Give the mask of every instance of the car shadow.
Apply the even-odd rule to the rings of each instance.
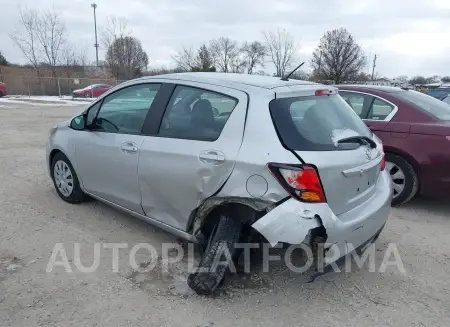
[[[409,202],[405,204],[394,208],[402,210],[413,210],[419,213],[433,214],[439,216],[450,217],[450,202],[445,202],[445,200],[439,200],[426,198],[422,198],[418,197],[420,198],[415,198]]]

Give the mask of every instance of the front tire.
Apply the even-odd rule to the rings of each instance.
[[[68,158],[63,154],[63,153],[59,152],[53,157],[51,166],[52,178],[55,188],[60,198],[69,203],[74,204],[82,202],[86,199],[86,195],[82,190],[80,186],[78,178],[74,169]]]
[[[397,155],[388,153],[386,156],[386,169],[390,176],[393,184],[394,192],[393,198],[391,202],[393,206],[397,206],[405,203],[411,200],[415,196],[417,192],[419,187],[419,183],[417,175],[412,165],[406,160],[402,157]]]
[[[188,286],[198,294],[203,295],[211,295],[222,282],[238,252],[235,245],[239,241],[242,234],[242,225],[225,214],[222,214],[218,222],[215,226],[210,235],[207,246],[205,250],[199,266],[200,271],[193,273],[188,276],[187,282]]]
[[[90,92],[86,92],[85,94],[85,98],[91,98],[92,96]]]

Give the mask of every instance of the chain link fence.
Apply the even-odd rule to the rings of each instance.
[[[34,77],[16,76],[10,80],[6,79],[4,81],[7,86],[9,95],[45,96],[72,96],[73,91],[85,88],[95,84],[104,84],[114,86],[126,81],[124,80],[119,80],[108,78],[91,78],[47,77]]]

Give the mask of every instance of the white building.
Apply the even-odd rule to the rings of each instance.
[[[383,86],[402,87],[407,88],[414,89],[414,87],[408,83],[403,81],[396,81],[395,79],[393,80],[386,78],[381,78],[376,80],[370,81],[368,81],[364,84],[371,85]]]
[[[366,84],[369,85],[386,86],[398,86],[395,84],[399,84],[394,81],[387,78],[382,78],[375,80],[371,81],[367,81]]]

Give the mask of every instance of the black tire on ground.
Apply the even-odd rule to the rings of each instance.
[[[72,204],[76,204],[84,201],[87,199],[87,195],[83,192],[80,186],[78,178],[74,169],[70,161],[61,151],[55,154],[52,160],[51,167],[51,174],[54,185],[57,192],[60,197],[65,201]],[[72,193],[68,196],[63,195],[56,184],[55,178],[54,173],[55,175],[55,166],[58,161],[64,161],[70,169],[73,177],[72,181],[73,187]]]
[[[227,249],[232,259],[235,259],[237,251],[235,245],[240,240],[242,233],[242,225],[225,214],[222,214],[219,220],[210,235],[207,246],[203,254],[199,267],[201,271],[192,273],[188,277],[187,282],[188,286],[198,294],[203,295],[211,295],[222,282],[226,274],[229,270],[230,262],[226,263],[227,259],[226,254]]]
[[[386,153],[386,161],[391,162],[399,167],[403,172],[405,176],[405,186],[403,190],[397,197],[393,198],[391,203],[394,207],[405,203],[411,200],[416,194],[418,190],[419,186],[419,181],[416,173],[412,165],[406,160],[402,157],[391,153]]]
[[[86,92],[85,94],[85,98],[91,98],[91,93],[90,92]]]
[[[0,98],[4,96],[4,95],[0,90]]]

